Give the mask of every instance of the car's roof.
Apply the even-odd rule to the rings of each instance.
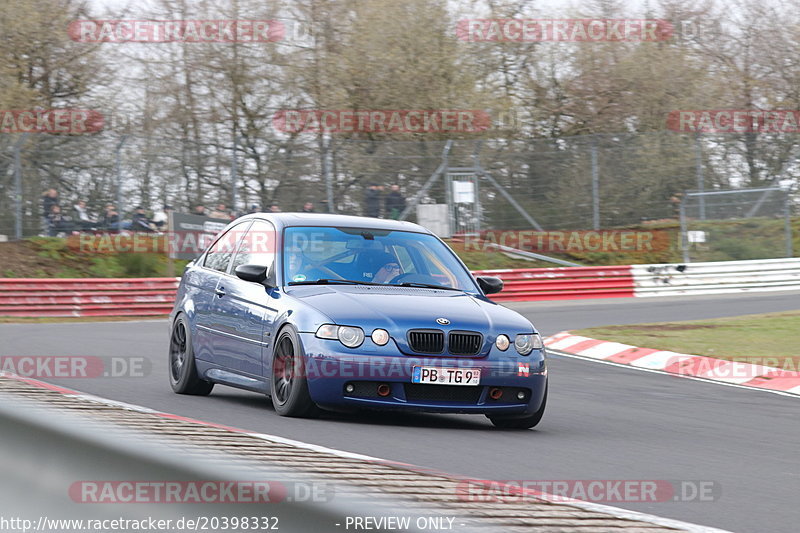
[[[321,213],[301,213],[287,212],[285,213],[255,213],[241,217],[236,221],[241,221],[250,218],[263,218],[271,221],[279,228],[294,226],[346,227],[384,230],[407,231],[422,233],[432,233],[427,229],[415,223],[403,221],[346,215]]]

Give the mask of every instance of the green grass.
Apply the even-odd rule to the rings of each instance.
[[[597,327],[573,331],[574,334],[647,348],[673,351],[681,353],[710,356],[717,358],[780,367],[790,370],[800,370],[800,310],[777,313],[746,315],[736,317],[694,321]]]

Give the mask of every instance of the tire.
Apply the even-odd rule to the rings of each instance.
[[[545,411],[548,392],[547,386],[546,386],[542,403],[539,409],[531,415],[519,418],[505,417],[495,417],[487,416],[495,427],[505,429],[529,429],[535,427],[541,420]]]
[[[271,386],[270,395],[277,415],[288,417],[309,418],[317,416],[320,410],[310,397],[307,380],[304,374],[304,355],[296,332],[290,327],[285,327],[279,334],[274,345],[271,369]]]
[[[173,325],[171,334],[168,364],[169,381],[174,392],[180,394],[205,396],[209,395],[214,387],[213,383],[203,380],[198,377],[188,323],[184,315],[179,315]]]

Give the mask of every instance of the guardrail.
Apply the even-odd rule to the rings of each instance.
[[[630,266],[613,266],[611,267],[562,267],[504,270],[494,270],[474,271],[473,275],[483,275],[500,277],[504,282],[504,288],[502,292],[492,295],[492,299],[498,301],[526,301],[572,299],[634,297],[634,280]]]
[[[744,261],[596,267],[564,267],[473,271],[474,275],[497,276],[504,281],[504,290],[490,297],[496,301],[524,301],[663,296],[689,294],[714,294],[749,291],[768,291],[800,289],[800,258]],[[178,283],[177,278],[53,279],[0,279],[0,316],[30,317],[95,316],[158,316],[168,314],[172,307]]]
[[[107,278],[59,279],[0,278],[0,316],[30,317],[99,316],[152,316],[168,314],[172,308],[178,283],[177,278]]]
[[[800,258],[739,261],[671,264],[633,265],[632,270],[635,282],[635,296],[640,297],[691,294],[715,294],[756,291],[770,291],[800,289]]]

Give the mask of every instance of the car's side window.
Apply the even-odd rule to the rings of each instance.
[[[406,273],[416,273],[416,268],[406,246],[397,244],[392,246],[393,252],[400,262],[401,272]]]
[[[233,260],[230,272],[233,273],[238,266],[250,264],[268,267],[266,271],[271,272],[274,266],[276,233],[274,227],[271,223],[261,220],[256,220],[249,229],[240,243],[239,247]]]
[[[203,264],[204,267],[226,273],[237,244],[242,235],[242,231],[247,228],[248,221],[234,226],[217,239],[207,252]]]

